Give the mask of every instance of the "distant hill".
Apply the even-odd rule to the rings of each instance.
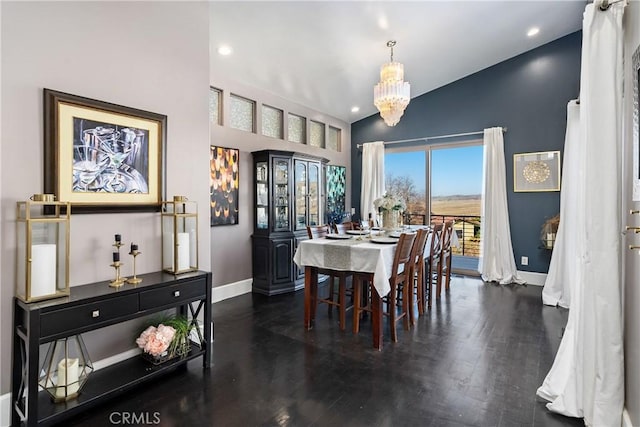
[[[456,195],[438,196],[434,196],[433,195],[432,200],[478,200],[482,199],[480,194],[475,194],[477,195]]]
[[[450,196],[432,197],[431,210],[434,215],[460,215],[479,216],[481,212],[481,195],[454,195]]]

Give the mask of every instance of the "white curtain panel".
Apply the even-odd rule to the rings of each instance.
[[[576,285],[572,291],[568,323],[552,367],[537,394],[550,401],[546,407],[552,411],[575,417],[584,417],[585,424],[591,426],[620,426],[624,400],[624,381],[622,315],[621,229],[620,210],[621,203],[622,101],[622,19],[625,3],[613,4],[607,11],[599,11],[599,3],[587,5],[584,13],[581,73],[580,142],[584,147],[584,153],[579,159],[584,175],[581,179],[577,204],[587,215],[581,230],[577,230],[577,251],[580,258]]]
[[[478,269],[484,281],[498,282],[502,284],[515,283],[525,283],[518,277],[513,252],[507,204],[506,181],[506,172],[504,150],[503,131],[501,127],[495,127],[484,130],[484,154],[482,220],[481,228],[483,237],[481,243],[481,253]]]
[[[361,219],[364,220],[368,219],[370,212],[375,219],[377,212],[373,203],[375,199],[383,196],[385,191],[384,154],[384,144],[381,140],[377,142],[367,143],[363,144],[362,165],[361,194]]]
[[[580,105],[575,101],[570,101],[567,106],[567,125],[565,139],[562,175],[562,187],[560,197],[560,223],[558,228],[549,268],[542,294],[543,304],[569,308],[571,300],[571,287],[577,283],[576,273],[578,270],[580,261],[577,250],[577,240],[578,230],[583,230],[586,212],[578,206],[578,194],[580,183],[584,178],[584,170],[580,170],[580,162],[585,146],[580,143]]]

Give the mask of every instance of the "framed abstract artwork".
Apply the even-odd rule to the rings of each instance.
[[[58,200],[71,202],[73,213],[158,211],[164,194],[164,178],[167,116],[51,90],[44,88],[44,192],[54,194]]]
[[[329,165],[326,170],[327,219],[330,222],[341,222],[345,211],[346,172],[346,167]]]
[[[548,151],[546,152],[537,152],[514,154],[514,192],[543,192],[560,191],[560,151]]]
[[[224,225],[231,225],[238,224],[239,173],[239,149],[211,146],[210,151],[210,194],[211,226]]]

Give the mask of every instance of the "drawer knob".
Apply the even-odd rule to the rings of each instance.
[[[174,296],[175,297],[179,297],[180,295],[180,291],[176,290],[176,292],[175,290],[173,294]]]
[[[98,310],[94,310],[92,313],[92,317],[95,318],[99,317],[100,315],[100,311]]]

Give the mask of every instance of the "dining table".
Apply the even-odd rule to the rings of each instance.
[[[311,239],[300,242],[294,256],[294,262],[300,267],[305,267],[305,290],[304,327],[308,330],[312,328],[315,315],[315,307],[318,289],[318,270],[329,271],[353,272],[363,275],[370,280],[372,290],[371,294],[373,342],[373,348],[382,350],[382,296],[388,295],[390,288],[389,280],[398,239],[378,234],[374,231],[363,235],[347,235],[339,238],[331,235],[318,239]]]
[[[383,315],[382,306],[382,297],[387,295],[391,288],[388,280],[391,275],[397,240],[401,232],[413,232],[425,226],[409,226],[402,230],[386,231],[372,229],[365,232],[350,230],[347,235],[329,235],[319,239],[310,239],[300,242],[293,259],[298,266],[305,269],[304,327],[310,331],[315,320],[315,311],[318,289],[318,270],[328,273],[333,271],[350,272],[363,276],[371,285],[371,300],[373,343],[375,349],[381,350],[383,341],[382,322]],[[459,248],[459,241],[455,231],[452,235],[451,245]],[[425,248],[429,248],[433,234],[429,233]]]

